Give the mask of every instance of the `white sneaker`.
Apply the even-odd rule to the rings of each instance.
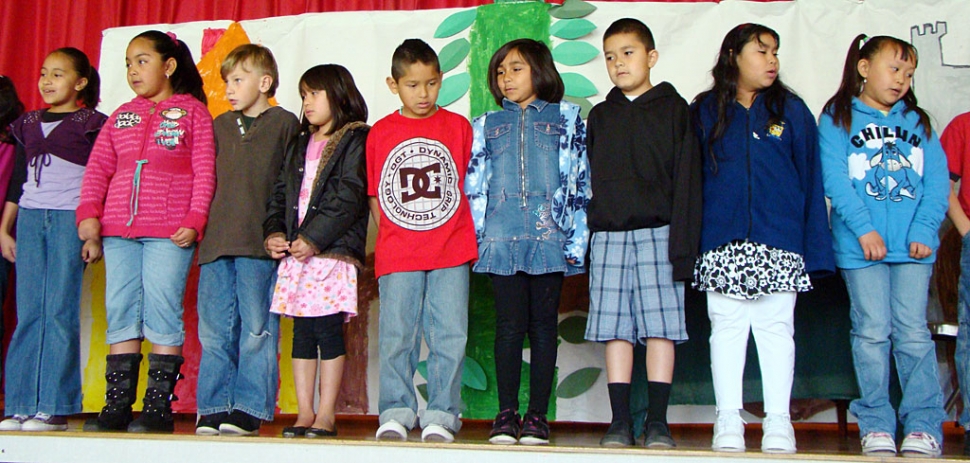
[[[393,420],[389,420],[378,428],[376,435],[377,440],[396,440],[407,441],[408,431],[400,422]]]
[[[921,432],[910,432],[904,439],[900,447],[900,452],[906,457],[939,457],[942,452],[942,448],[939,442],[930,434]]]
[[[795,437],[789,414],[768,414],[762,424],[763,429],[762,450],[763,453],[781,454],[792,454],[796,452]]]
[[[424,427],[422,433],[422,441],[425,442],[446,443],[450,443],[454,441],[454,433],[442,425],[431,424]]]
[[[46,413],[39,412],[32,418],[24,422],[21,429],[23,431],[66,431],[68,427],[66,418],[62,416],[53,416]]]
[[[867,456],[887,456],[896,454],[896,445],[892,435],[885,432],[870,432],[861,438],[862,449],[862,453]]]
[[[18,431],[22,430],[22,424],[31,419],[31,417],[27,415],[21,415],[17,414],[9,418],[0,421],[0,431]]]
[[[745,422],[741,419],[738,409],[729,411],[721,411],[717,413],[717,418],[714,427],[714,435],[712,445],[713,450],[719,452],[745,452],[744,429]]]

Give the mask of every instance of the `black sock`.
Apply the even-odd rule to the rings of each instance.
[[[647,388],[649,401],[647,415],[647,422],[660,422],[667,425],[667,411],[671,388],[671,383],[655,382],[650,381]]]
[[[630,383],[608,383],[608,388],[613,416],[612,422],[624,422],[632,425],[632,418],[630,410]]]

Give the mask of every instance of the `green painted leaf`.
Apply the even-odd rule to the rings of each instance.
[[[420,361],[417,367],[417,370],[421,377],[427,380],[428,378],[427,366],[427,362],[426,360],[424,361]]]
[[[568,96],[565,96],[564,99],[575,104],[579,105],[581,109],[580,115],[584,120],[588,118],[589,113],[593,106],[589,100],[585,98],[580,98]]]
[[[472,389],[480,391],[485,391],[487,388],[487,380],[485,372],[482,366],[473,358],[466,356],[464,360],[462,379],[462,384]]]
[[[582,98],[593,96],[598,92],[594,84],[589,79],[582,75],[577,73],[562,73],[561,76],[565,86],[565,95]]]
[[[561,6],[553,6],[550,10],[550,15],[559,19],[570,19],[583,17],[591,13],[596,10],[596,7],[589,3],[582,0],[565,0]]]
[[[457,67],[468,55],[471,47],[470,42],[466,39],[460,38],[446,45],[438,54],[441,72],[446,73]]]
[[[592,60],[599,54],[599,50],[590,43],[579,41],[568,41],[560,44],[553,49],[552,54],[555,61],[559,63],[571,66],[581,65]]]
[[[473,8],[455,13],[446,18],[438,27],[434,34],[434,38],[446,38],[456,34],[470,27],[474,22],[477,15],[477,8]]]
[[[585,343],[584,335],[587,321],[587,317],[583,316],[573,316],[565,319],[559,323],[558,330],[560,336],[567,342],[574,344]]]
[[[447,106],[461,98],[470,88],[471,79],[468,72],[463,73],[448,77],[443,80],[437,103],[441,106]]]
[[[556,22],[550,26],[550,34],[558,38],[571,40],[579,38],[590,33],[596,28],[595,24],[588,20],[584,19],[564,19]]]
[[[428,389],[428,385],[427,383],[423,383],[416,386],[419,394],[426,402],[429,400]]]
[[[588,391],[597,380],[603,369],[595,367],[588,367],[576,371],[567,376],[558,386],[555,394],[559,398],[567,399],[576,397]]]

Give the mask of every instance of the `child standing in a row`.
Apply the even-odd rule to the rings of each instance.
[[[126,51],[127,81],[137,96],[114,112],[95,144],[84,178],[77,212],[78,232],[83,241],[105,237],[107,341],[110,346],[106,371],[108,387],[105,406],[90,427],[100,430],[127,430],[133,432],[172,432],[174,428],[171,406],[183,359],[181,355],[184,336],[182,316],[185,285],[196,242],[202,238],[215,185],[215,154],[211,117],[206,106],[201,78],[187,46],[170,33],[146,31],[133,38]],[[141,415],[133,422],[131,408],[136,396],[142,339],[150,340],[148,386]]]
[[[558,305],[564,276],[582,273],[588,238],[585,210],[590,193],[588,162],[585,155],[585,128],[577,105],[563,101],[564,87],[547,45],[531,39],[520,39],[505,44],[493,55],[488,68],[488,86],[495,100],[505,110],[489,112],[473,122],[474,138],[464,191],[469,198],[479,244],[479,259],[472,270],[490,275],[495,296],[496,325],[494,351],[500,410],[494,421],[489,441],[496,444],[547,444],[550,436],[546,415],[550,399],[558,349]],[[525,417],[520,419],[518,402],[524,337],[528,332],[530,347],[530,399]]]
[[[852,354],[861,396],[849,408],[858,419],[864,455],[896,455],[897,449],[894,438],[898,415],[905,437],[899,449],[905,456],[940,456],[944,413],[934,344],[927,326],[926,312],[929,284],[939,242],[938,231],[948,207],[949,185],[945,155],[926,112],[921,109],[910,86],[917,64],[917,50],[910,44],[892,37],[859,35],[850,44],[840,89],[826,104],[819,125],[825,191],[832,204],[832,224],[836,261],[845,279],[851,302]],[[902,397],[898,410],[894,410],[889,397],[890,353],[895,357]]]
[[[282,163],[285,149],[298,130],[299,122],[293,114],[269,102],[279,84],[277,64],[270,50],[259,45],[247,44],[235,48],[223,61],[220,71],[226,85],[226,96],[234,109],[217,117],[213,123],[217,145],[216,168],[217,180],[206,235],[199,248],[198,333],[202,348],[196,397],[199,417],[195,434],[257,435],[262,421],[272,421],[276,407],[278,380],[279,317],[269,311],[277,262],[267,256],[263,246],[262,223],[266,215],[266,206]]]
[[[271,312],[293,317],[292,366],[299,413],[295,424],[282,430],[283,437],[327,437],[336,435],[335,407],[340,389],[346,355],[343,332],[345,323],[357,313],[357,275],[364,262],[368,217],[365,160],[367,106],[348,71],[340,65],[328,64],[313,67],[304,73],[299,83],[304,115],[302,130],[288,145],[283,166],[269,203],[263,229],[266,250],[273,259],[281,259]],[[316,378],[319,374],[319,401],[316,413],[313,408]]]
[[[472,144],[472,130],[466,118],[436,106],[442,78],[437,56],[432,48],[419,39],[408,39],[395,49],[387,85],[401,99],[403,107],[374,124],[367,141],[367,187],[371,212],[378,225],[375,262],[375,271],[380,287],[380,386],[378,439],[407,439],[408,432],[418,424],[417,402],[413,382],[423,337],[430,351],[427,362],[429,401],[420,418],[423,441],[451,442],[461,425],[461,379],[467,334],[468,310],[469,263],[475,261],[478,255],[473,224],[467,199],[462,192]]]
[[[0,243],[5,258],[16,263],[17,325],[10,343],[6,361],[5,409],[12,417],[0,422],[0,430],[50,431],[67,429],[66,416],[81,412],[80,341],[80,304],[84,263],[99,261],[101,254],[100,236],[80,241],[73,211],[77,206],[86,165],[96,138],[107,117],[93,109],[98,105],[100,87],[99,76],[84,53],[74,48],[61,48],[49,54],[42,65],[38,84],[42,98],[49,108],[26,113],[11,125],[11,134],[18,144],[18,153],[0,225]]]
[[[593,196],[588,209],[589,227],[593,234],[590,246],[590,311],[585,336],[587,340],[605,342],[608,387],[613,419],[600,444],[606,446],[634,445],[630,399],[634,343],[645,343],[649,401],[644,445],[651,448],[669,448],[675,446],[666,419],[674,367],[674,343],[688,340],[684,314],[684,280],[690,279],[700,233],[701,197],[700,157],[695,136],[691,129],[687,103],[670,83],[651,84],[650,73],[659,57],[651,31],[640,21],[628,18],[615,21],[605,32],[603,48],[609,77],[615,86],[603,102],[594,107],[589,116],[587,145],[591,167]]]
[[[810,273],[832,273],[833,266],[830,236],[822,187],[816,123],[808,107],[779,79],[779,36],[774,30],[758,24],[741,24],[724,37],[713,73],[714,87],[696,97],[691,108],[702,147],[704,164],[704,211],[701,251],[695,270],[695,288],[706,292],[712,333],[710,339],[711,364],[717,411],[712,447],[715,451],[736,452],[745,451],[744,424],[741,418],[743,375],[749,334],[753,332],[758,351],[766,416],[763,425],[762,451],[766,453],[795,453],[796,445],[789,410],[795,358],[794,313],[797,293],[811,290]]]

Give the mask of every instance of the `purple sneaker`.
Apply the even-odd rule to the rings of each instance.
[[[521,425],[520,415],[513,409],[507,409],[500,412],[495,418],[489,440],[490,444],[509,445],[517,443]]]

